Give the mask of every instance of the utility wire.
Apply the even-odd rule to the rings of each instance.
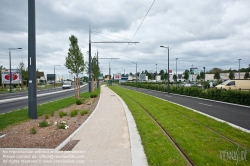
[[[131,42],[134,38],[141,26],[148,14],[155,2],[155,0],[154,0],[152,4],[144,17],[141,23],[137,29],[134,35],[130,41]],[[128,44],[123,51],[122,51],[120,55],[122,55],[125,50],[126,50],[129,45],[130,44]]]
[[[113,35],[103,33],[95,31],[92,31],[92,33],[96,33],[105,35],[114,37],[123,39],[127,40],[131,40],[129,39],[120,37]]]
[[[102,37],[115,42],[115,41],[109,38],[103,36],[96,33],[92,33],[94,34]]]

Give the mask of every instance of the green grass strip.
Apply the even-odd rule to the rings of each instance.
[[[156,146],[152,148],[147,142],[149,136],[152,144],[157,144],[159,135],[154,135],[154,131],[150,130],[149,127],[143,127],[147,122],[140,119],[141,114],[134,113],[139,110],[139,106],[137,109],[132,105],[127,96],[132,98],[145,107],[170,134],[174,139],[188,155],[196,165],[237,165],[250,165],[250,151],[239,147],[224,139],[203,126],[182,115],[182,113],[215,130],[250,150],[250,134],[243,132],[228,125],[202,115],[185,108],[160,99],[130,90],[115,86],[109,87],[123,98],[134,116],[142,141],[148,161],[149,165],[164,165],[165,160],[168,160],[174,156],[169,156],[169,158],[159,157],[157,161],[155,156],[163,156],[158,150],[163,147]],[[158,126],[152,122],[152,126]],[[152,155],[151,151],[154,151],[154,155]],[[170,147],[164,145],[167,149]],[[174,110],[180,111],[178,113]]]
[[[31,119],[28,116],[28,108],[24,108],[22,109],[10,112],[4,114],[0,114],[0,131],[11,125],[19,124],[20,123]],[[77,98],[76,100],[74,97],[68,97],[66,98],[50,102],[45,104],[39,105],[37,106],[37,110],[38,116],[42,116],[48,114],[50,115],[62,108],[64,108],[76,103]],[[91,93],[87,92],[81,94],[81,98],[83,98],[85,99],[90,97],[92,93],[96,94],[100,94],[100,88],[96,89],[95,90],[95,91]]]
[[[113,90],[115,89],[115,92],[119,94],[126,103],[128,105],[129,109],[132,113],[137,125],[138,130],[140,134],[142,141],[149,165],[185,165],[187,164],[183,157],[181,155],[159,128],[151,118],[139,105],[129,98],[121,93],[115,88],[110,88]]]

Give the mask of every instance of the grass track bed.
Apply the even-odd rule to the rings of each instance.
[[[119,95],[120,95],[127,104],[135,119],[142,141],[149,165],[165,165],[164,162],[171,160],[173,156],[169,155],[168,153],[163,157],[162,153],[157,150],[165,145],[167,150],[174,146],[170,144],[164,144],[160,147],[150,145],[156,145],[160,138],[163,132],[154,135],[155,130],[159,127],[154,123],[152,119],[141,118],[144,117],[145,111],[134,102],[133,105],[131,98],[145,107],[156,120],[161,124],[164,129],[168,131],[173,138],[188,155],[196,165],[235,165],[237,161],[237,165],[250,165],[250,134],[243,132],[228,125],[202,115],[180,106],[146,95],[119,87],[113,86],[110,88],[115,91]],[[245,149],[241,148],[208,129],[198,123],[205,125],[214,130],[243,146]],[[229,156],[223,152],[231,153],[229,152],[235,152],[236,156],[242,152],[246,152],[246,158],[239,157],[234,160],[233,156]],[[148,122],[152,120],[151,127],[145,127]],[[190,119],[191,118],[199,122],[199,123]],[[185,162],[180,165],[186,165]],[[151,143],[147,140],[153,141]],[[152,157],[152,151],[154,155]],[[169,163],[168,165],[174,165]],[[167,138],[165,141],[168,142]]]

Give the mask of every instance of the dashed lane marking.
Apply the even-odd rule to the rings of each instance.
[[[212,106],[212,105],[201,103],[199,103],[199,104],[207,106]]]

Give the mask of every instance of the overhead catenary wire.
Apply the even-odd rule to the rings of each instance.
[[[91,32],[97,34],[95,35],[100,34],[101,34],[114,37],[123,39],[127,40],[131,40],[129,39],[120,37],[113,35],[108,34],[95,31],[93,31]],[[99,36],[100,36],[101,35],[99,35]]]
[[[155,0],[154,0],[152,4],[144,17],[141,23],[137,29],[135,33],[131,39],[130,42],[132,41],[137,33],[141,26],[148,14],[155,2]],[[128,48],[129,44],[125,47],[125,49],[121,52],[120,57],[122,55],[124,51]]]
[[[116,41],[109,38],[103,36],[96,33],[92,33],[94,34],[102,37],[115,42]]]

